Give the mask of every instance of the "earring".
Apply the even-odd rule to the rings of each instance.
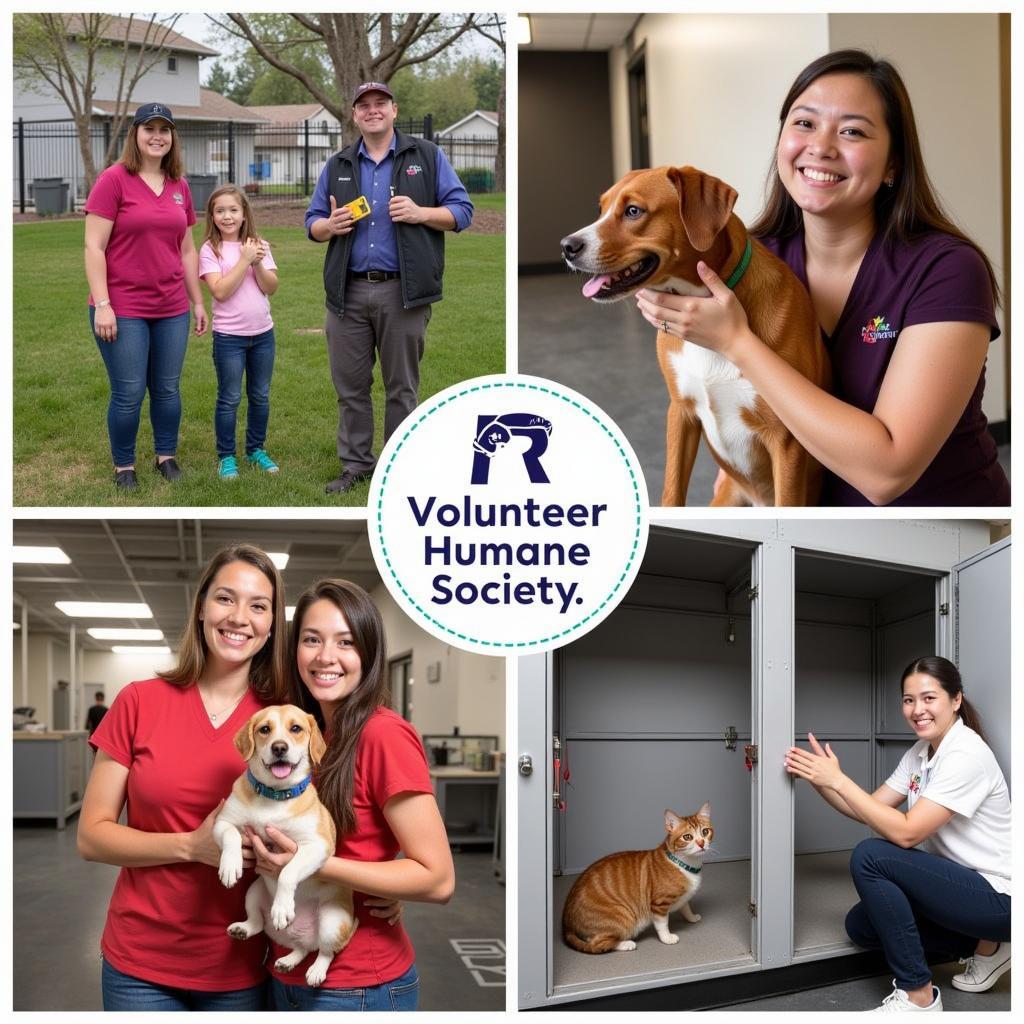
[[[895,180],[894,176],[890,176],[889,178],[885,179],[885,185],[890,188],[894,188]]]

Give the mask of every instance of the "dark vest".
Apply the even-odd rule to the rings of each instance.
[[[395,224],[404,308],[410,308],[439,301],[442,297],[442,282],[444,266],[444,232],[423,225]],[[392,183],[395,195],[409,196],[418,206],[436,207],[436,181],[437,147],[431,142],[396,131],[396,150],[394,155]],[[343,316],[346,279],[354,231],[342,236],[332,236],[329,242],[324,265],[324,283],[327,308],[339,316]],[[356,199],[360,193],[360,177],[357,153],[361,138],[328,160],[328,195],[333,194],[339,206]]]

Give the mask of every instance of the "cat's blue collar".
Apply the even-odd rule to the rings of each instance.
[[[702,866],[698,867],[694,867],[688,864],[676,856],[670,851],[666,849],[665,853],[669,860],[686,871],[695,874],[699,874],[702,870]]]
[[[298,784],[287,789],[275,789],[264,784],[254,776],[251,770],[247,770],[247,778],[257,794],[275,800],[287,800],[301,795],[312,781],[312,776],[308,776]]]

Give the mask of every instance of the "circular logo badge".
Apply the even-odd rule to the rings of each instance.
[[[597,625],[622,599],[636,575],[646,546],[648,525],[647,490],[637,458],[617,426],[589,400],[561,385],[535,377],[496,375],[470,380],[440,393],[421,405],[388,441],[373,478],[368,503],[369,533],[378,571],[399,605],[428,632],[462,649],[489,654],[542,651],[571,642]]]

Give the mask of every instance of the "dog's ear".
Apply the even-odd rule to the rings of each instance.
[[[234,738],[234,745],[242,757],[246,762],[250,760],[255,750],[255,736],[256,716],[254,715],[238,732]]]
[[[726,226],[738,196],[737,191],[721,180],[688,166],[679,168],[668,167],[668,175],[679,196],[680,214],[687,237],[697,251],[703,252],[710,248],[715,238]]]
[[[326,751],[326,744],[318,725],[313,715],[307,714],[307,718],[310,730],[309,754],[312,765],[316,766],[320,763]]]

